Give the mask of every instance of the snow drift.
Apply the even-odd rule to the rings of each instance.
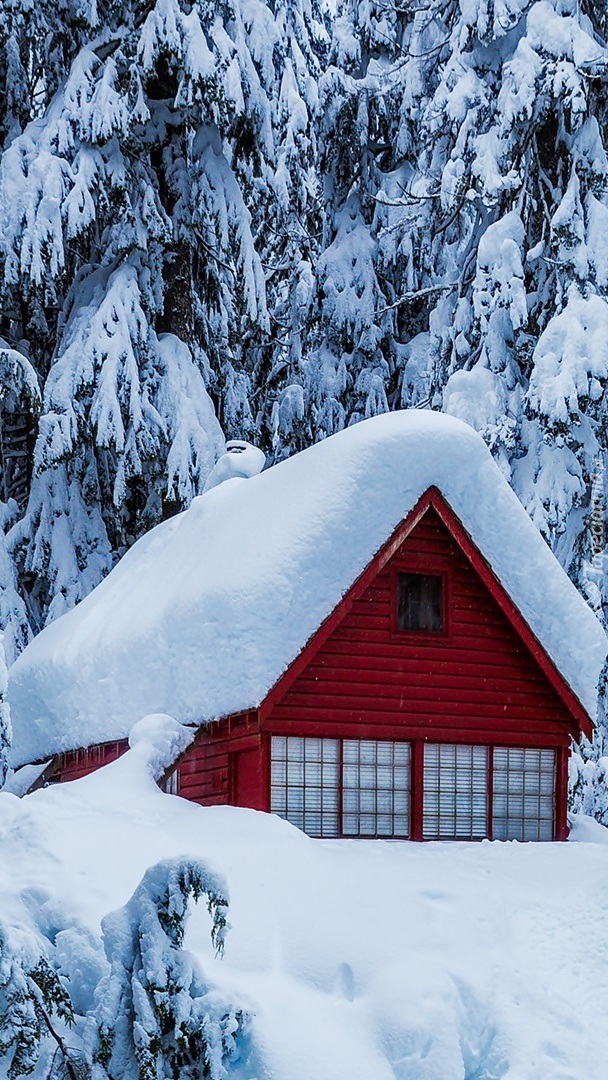
[[[161,792],[154,781],[155,738],[163,726],[158,718],[141,731],[134,748],[118,761],[81,781],[47,788],[23,799],[0,792],[0,865],[11,870],[0,876],[0,908],[5,926],[24,943],[33,937],[64,977],[81,1016],[94,1008],[94,989],[107,971],[99,922],[135,894],[150,865],[184,857],[202,862],[230,890],[229,928],[223,960],[215,958],[205,904],[193,909],[184,944],[222,1001],[240,1005],[249,1014],[248,1037],[229,1075],[245,1080],[453,1080],[605,1080],[608,1043],[604,1009],[608,995],[608,969],[599,925],[608,887],[608,831],[586,818],[574,827],[574,835],[587,842],[566,844],[357,842],[312,840],[278,817],[230,807],[202,808]],[[78,1046],[79,1024],[69,1042]],[[176,734],[168,724],[165,745]]]

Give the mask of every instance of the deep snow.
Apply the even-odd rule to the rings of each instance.
[[[45,789],[21,800],[8,793],[0,793],[0,911],[9,927],[43,926],[72,973],[72,990],[83,1009],[103,966],[99,927],[101,916],[127,901],[149,865],[169,856],[195,855],[227,879],[231,901],[224,959],[215,959],[209,940],[209,920],[202,904],[192,915],[186,939],[211,983],[252,1014],[249,1041],[235,1075],[245,1080],[592,1080],[605,1080],[608,1055],[608,948],[604,924],[608,893],[608,832],[587,818],[577,821],[573,837],[585,842],[561,844],[324,841],[312,840],[278,817],[238,808],[201,808],[159,791],[147,763],[155,754],[143,733],[132,752],[84,780]]]
[[[9,691],[14,731],[13,764],[36,760],[65,749],[125,737],[134,722],[150,712],[169,712],[182,722],[200,722],[256,706],[428,487],[440,488],[531,627],[591,715],[595,716],[596,682],[608,647],[604,631],[555,559],[490,456],[480,436],[461,421],[437,413],[412,411],[384,415],[362,422],[249,479],[230,479],[195,499],[188,511],[158,526],[136,544],[90,596],[39,635],[12,666]]]

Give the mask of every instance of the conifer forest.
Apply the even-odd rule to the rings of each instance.
[[[466,420],[481,432],[518,496],[569,574],[600,617],[608,601],[603,554],[608,361],[608,160],[605,149],[608,77],[608,7],[604,0],[251,0],[107,0],[2,0],[0,7],[0,622],[9,663],[42,627],[86,596],[142,532],[190,504],[229,438],[248,439],[276,461],[365,417],[397,408],[439,409]]]
[[[608,882],[608,663],[604,663],[608,602],[608,0],[0,0],[0,1048],[2,1080],[606,1080],[608,967],[603,925]],[[423,539],[406,565],[404,523],[438,509],[445,462],[445,505],[457,526],[444,530],[453,581],[468,574],[460,643],[448,638],[448,555],[428,570]],[[360,582],[382,594],[377,609],[334,635]],[[430,412],[372,420],[369,446],[345,428],[398,409]],[[424,432],[433,468],[417,489],[418,431]],[[388,521],[379,513],[403,490],[412,500]],[[230,440],[244,440],[240,474],[226,460]],[[304,652],[325,628],[328,660]],[[483,540],[457,516],[460,495]],[[417,631],[443,636],[436,654]],[[588,605],[580,600],[519,503]],[[268,474],[261,470],[322,442]]]

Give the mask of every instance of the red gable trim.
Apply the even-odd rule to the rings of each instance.
[[[309,640],[300,653],[266,696],[259,708],[260,721],[266,718],[275,704],[282,698],[364,591],[372,582],[428,510],[433,508],[461,550],[487,588],[518,635],[530,652],[578,726],[579,731],[591,740],[593,736],[593,723],[586,710],[558,670],[541,644],[450,506],[437,488],[430,487],[384,545],[377,553],[334,610]]]
[[[582,733],[589,739],[593,739],[594,723],[589,714],[562,675],[500,582],[484,557],[476,546],[451,508],[437,490],[433,497],[432,505],[504,613],[515,630],[534,657],[543,672],[577,723]],[[435,495],[439,499],[435,503]]]

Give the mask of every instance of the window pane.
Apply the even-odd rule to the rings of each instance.
[[[487,747],[444,744],[424,744],[423,834],[425,838],[478,839],[487,836]]]
[[[339,829],[339,740],[273,736],[271,742],[271,810],[311,835],[322,836],[337,836]]]
[[[345,740],[343,744],[343,818],[342,827],[344,836],[409,836],[410,776],[410,744],[370,740]]]
[[[273,737],[273,742],[272,755],[273,759],[280,759],[284,760],[286,756],[286,737]]]
[[[554,836],[555,792],[555,751],[517,748],[494,748],[494,761],[493,834],[496,839],[538,840],[552,840]]]
[[[428,632],[441,632],[443,628],[442,578],[437,575],[413,574],[398,574],[398,628],[402,630],[416,630]]]
[[[166,793],[177,795],[179,794],[179,769],[175,769],[166,779],[163,788]]]

